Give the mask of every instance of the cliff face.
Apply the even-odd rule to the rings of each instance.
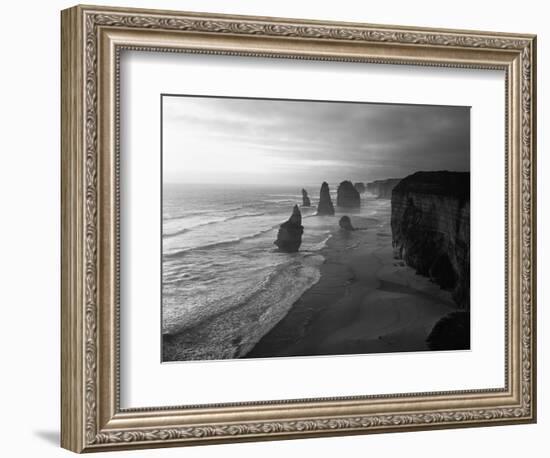
[[[452,291],[454,300],[460,308],[469,310],[470,297],[470,174],[466,172],[418,172],[401,180],[393,190],[391,201],[391,222],[394,252],[397,257],[403,260],[420,274],[428,276],[443,288]]]
[[[356,208],[360,207],[360,195],[354,186],[350,181],[342,181],[338,187],[337,192],[337,206],[347,208]]]
[[[361,194],[365,192],[366,188],[365,189],[365,184],[362,182],[355,182],[354,185],[355,189]]]
[[[393,178],[391,179],[381,180],[377,180],[373,182],[367,183],[366,190],[374,194],[379,198],[387,199],[391,199],[393,188],[402,180],[399,178]]]
[[[327,182],[323,182],[320,190],[320,194],[319,203],[317,209],[317,215],[334,215],[335,211],[334,212],[334,207],[331,199],[329,186]]]

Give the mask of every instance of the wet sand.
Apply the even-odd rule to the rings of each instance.
[[[418,275],[401,261],[393,258],[388,201],[388,211],[377,219],[351,216],[353,226],[361,229],[353,232],[337,231],[322,251],[325,261],[321,268],[321,277],[318,283],[309,289],[293,306],[287,315],[267,334],[256,345],[244,358],[328,355],[415,351],[428,350],[426,339],[434,325],[439,319],[457,309],[449,293],[427,279]]]

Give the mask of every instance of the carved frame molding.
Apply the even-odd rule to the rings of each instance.
[[[62,446],[77,452],[85,451],[344,434],[527,422],[535,421],[536,402],[535,307],[536,240],[535,199],[535,44],[535,36],[294,20],[76,6],[62,12],[62,262]],[[125,49],[160,52],[189,52],[269,57],[497,69],[507,71],[507,215],[507,307],[506,389],[500,390],[296,400],[221,405],[125,410],[119,408],[118,353],[118,74],[120,50]],[[349,415],[334,415],[335,406],[349,405]],[[420,409],[413,404],[424,401],[439,408]],[[272,407],[274,411],[265,415],[254,412]],[[163,36],[170,36],[170,45],[162,45]],[[199,414],[202,422],[195,422],[192,415]]]

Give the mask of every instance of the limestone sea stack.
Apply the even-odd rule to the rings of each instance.
[[[351,182],[346,180],[340,183],[337,190],[337,206],[345,208],[360,208],[360,195],[359,193]]]
[[[366,190],[365,184],[362,182],[357,182],[353,184],[355,188],[360,194],[363,194]]]
[[[291,216],[285,223],[281,224],[277,236],[277,240],[273,243],[278,246],[279,250],[285,252],[297,252],[301,244],[303,231],[302,220],[300,211],[297,204],[295,205]]]
[[[470,172],[456,172],[440,171],[438,172],[418,172],[403,179],[393,190],[391,202],[391,226],[395,257],[404,260],[406,264],[416,269],[419,274],[428,276],[443,288],[452,291],[453,297],[460,309],[469,310],[470,300]]]
[[[345,215],[340,218],[339,223],[340,228],[346,231],[353,231],[355,230],[351,223],[349,216]]]
[[[317,215],[334,215],[334,207],[331,198],[330,193],[329,186],[327,182],[323,182],[321,186],[320,193],[319,203],[317,209]]]
[[[401,178],[390,178],[392,179],[378,180],[371,182],[367,183],[366,188],[367,191],[377,196],[377,198],[384,199],[391,199],[393,190],[396,185],[401,181]]]
[[[309,207],[311,206],[311,202],[305,189],[302,189],[302,206],[305,207]]]

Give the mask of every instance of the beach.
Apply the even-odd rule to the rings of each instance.
[[[320,269],[320,279],[297,300],[283,319],[264,336],[245,357],[250,358],[374,353],[428,350],[426,339],[436,322],[443,317],[457,309],[450,294],[424,276],[418,275],[401,260],[394,259],[390,223],[390,200],[380,201],[377,219],[351,215],[352,224],[358,229],[352,232],[337,230],[319,253],[326,259]]]

